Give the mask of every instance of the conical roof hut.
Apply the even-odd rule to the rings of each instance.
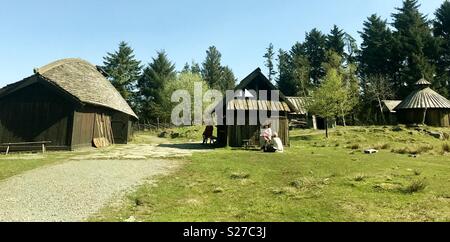
[[[410,124],[425,124],[433,126],[443,126],[445,127],[450,126],[450,101],[430,88],[431,83],[423,78],[416,83],[417,89],[402,101],[395,109],[398,113],[398,117],[401,123]]]

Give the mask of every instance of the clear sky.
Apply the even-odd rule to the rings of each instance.
[[[276,48],[288,49],[297,41],[302,41],[306,32],[315,27],[324,32],[328,33],[334,23],[359,40],[357,32],[361,30],[363,21],[371,14],[376,13],[390,20],[390,14],[401,4],[402,0],[219,0],[66,0],[16,0],[12,1],[0,0],[0,87],[19,80],[32,74],[33,68],[39,67],[57,59],[73,57],[83,58],[94,64],[102,64],[102,57],[108,52],[114,51],[122,40],[127,42],[134,48],[137,58],[147,64],[158,50],[165,49],[171,60],[175,62],[178,70],[187,62],[194,60],[200,63],[204,60],[207,47],[214,44],[221,51],[223,64],[231,67],[239,80],[258,67],[264,68],[264,51],[271,41]],[[431,18],[443,0],[421,0],[421,11]]]

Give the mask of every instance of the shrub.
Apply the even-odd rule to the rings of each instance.
[[[356,175],[353,179],[353,180],[358,182],[363,181],[367,178],[366,177],[364,174],[360,174]]]
[[[415,180],[413,181],[408,185],[401,190],[405,193],[406,193],[410,194],[422,191],[427,187],[427,184],[425,180],[421,179],[422,180]]]
[[[419,176],[422,174],[422,171],[416,169],[413,171],[414,175]]]
[[[360,149],[360,145],[358,144],[353,144],[346,147],[353,150],[355,150]]]
[[[248,173],[232,173],[230,176],[231,179],[237,180],[244,179],[248,179],[250,176],[250,174]]]
[[[448,143],[444,143],[442,146],[442,151],[445,153],[450,153],[450,144]]]

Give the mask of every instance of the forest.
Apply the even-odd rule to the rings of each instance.
[[[305,34],[304,40],[294,43],[290,49],[278,49],[270,42],[265,53],[261,53],[265,64],[267,77],[287,96],[298,96],[318,100],[310,104],[309,108],[319,114],[342,117],[340,122],[347,123],[358,124],[374,124],[373,114],[377,109],[376,100],[402,100],[415,88],[414,83],[423,77],[432,83],[432,88],[445,97],[450,98],[450,2],[445,0],[432,16],[427,16],[420,12],[420,5],[417,0],[404,0],[401,7],[394,9],[390,19],[383,19],[376,14],[368,16],[359,32],[361,43],[335,24],[327,34],[315,28]],[[233,89],[237,82],[231,67],[223,65],[221,61],[222,53],[213,45],[206,50],[206,59],[201,63],[187,61],[182,70],[176,70],[175,65],[164,50],[158,51],[148,64],[136,59],[133,48],[125,42],[120,42],[118,50],[105,55],[102,69],[108,74],[109,79],[135,110],[143,123],[169,122],[172,108],[170,97],[173,91],[179,89],[192,90],[195,82],[203,82],[203,90],[216,89],[223,91]],[[336,107],[325,110],[321,104],[326,97],[335,101]]]

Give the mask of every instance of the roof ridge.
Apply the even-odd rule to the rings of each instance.
[[[45,65],[39,68],[36,68],[33,70],[35,74],[42,74],[52,69],[67,63],[80,62],[87,64],[95,68],[96,68],[94,65],[87,61],[80,58],[66,58],[58,60]]]

